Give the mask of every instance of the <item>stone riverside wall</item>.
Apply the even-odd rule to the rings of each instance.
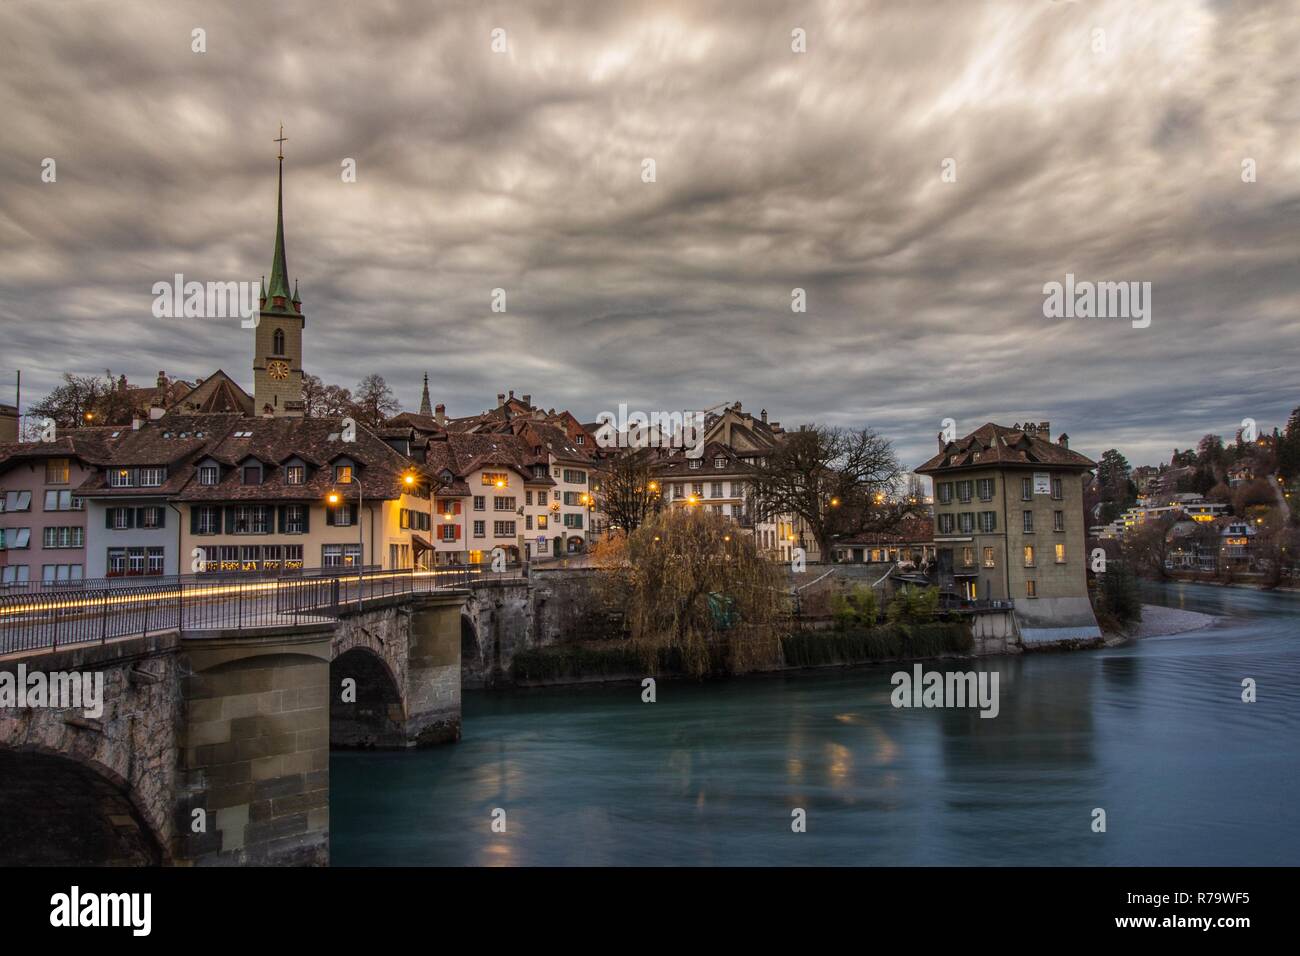
[[[512,660],[518,650],[564,642],[599,639],[622,631],[622,608],[609,606],[597,586],[598,570],[584,567],[551,568],[532,566],[526,578],[481,581],[474,584],[464,610],[461,653],[462,687],[480,688],[509,683]]]
[[[623,631],[622,608],[608,605],[608,598],[597,585],[598,569],[579,567],[551,568],[532,566],[524,579],[476,582],[463,610],[461,663],[463,687],[480,688],[510,684],[512,659],[521,650],[607,638]],[[793,585],[811,585],[802,592],[810,610],[818,600],[824,605],[830,593],[864,583],[873,583],[887,573],[891,565],[833,565],[833,574],[827,575],[827,565],[810,565],[804,573],[789,575]],[[976,656],[1017,654],[1023,651],[1017,620],[1012,612],[992,612],[970,616]],[[829,618],[804,622],[810,628],[831,627]],[[544,683],[568,683],[576,681],[551,680]],[[614,679],[605,674],[591,680]],[[885,596],[892,593],[892,581]]]

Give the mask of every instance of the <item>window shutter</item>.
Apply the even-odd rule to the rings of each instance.
[[[139,519],[139,509],[135,508],[129,508],[127,511],[127,528],[134,528],[139,527],[142,522]]]
[[[277,525],[276,525],[278,532],[282,534],[285,533],[286,525],[286,514],[287,506],[283,505],[279,505],[276,509],[277,513]]]
[[[302,506],[302,520],[301,527],[304,534],[310,530],[309,525],[309,521],[311,510],[310,505],[304,503]]]
[[[157,526],[160,530],[166,527],[167,514],[167,505],[157,507]]]
[[[462,501],[458,499],[454,503],[454,514],[458,516],[462,514]]]
[[[349,503],[348,507],[349,509],[350,523],[355,526],[359,521],[358,505]]]
[[[327,526],[335,526],[334,515],[334,509],[328,506],[325,509],[325,522]]]
[[[198,533],[199,525],[199,506],[190,505],[190,534],[194,535]]]
[[[233,506],[226,506],[222,508],[224,520],[224,530],[226,534],[233,534],[235,530],[235,511]]]
[[[106,521],[106,529],[112,529],[113,527],[114,513],[115,509],[110,507],[105,509]]]
[[[453,526],[454,529],[453,540],[459,540],[461,535],[461,528],[459,524]]]

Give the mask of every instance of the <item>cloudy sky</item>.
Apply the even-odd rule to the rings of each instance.
[[[588,419],[623,402],[646,411],[739,401],[784,423],[870,424],[892,437],[909,467],[928,457],[943,417],[967,431],[986,421],[1049,420],[1087,454],[1118,445],[1136,463],[1157,461],[1209,430],[1231,435],[1245,416],[1270,429],[1300,402],[1300,25],[1295,0],[784,2],[325,2],[192,3],[156,0],[0,0],[0,397],[12,402],[14,369],[22,368],[25,399],[42,396],[65,370],[196,377],[220,366],[251,390],[251,335],[234,320],[153,318],[151,285],[179,273],[197,281],[255,279],[270,270],[275,221],[275,134],[285,122],[287,254],[307,314],[306,369],[344,386],[377,371],[413,409],[423,372],[452,415],[480,412],[507,388]],[[1151,282],[1153,321],[1043,317],[1043,286],[1070,273],[1082,280]],[[506,290],[506,313],[490,311],[494,288]],[[41,182],[44,158],[56,160],[57,182]],[[806,290],[807,312],[791,312],[794,288]],[[192,52],[194,29],[205,30],[206,53]],[[340,175],[347,158],[356,160],[356,183]]]

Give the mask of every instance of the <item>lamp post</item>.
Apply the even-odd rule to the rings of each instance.
[[[359,503],[357,521],[359,532],[359,545],[360,551],[358,565],[358,602],[360,610],[363,599],[364,573],[364,500],[362,486],[355,474],[350,472],[347,480],[357,486]],[[327,497],[328,503],[334,507],[343,502],[343,497],[338,491],[331,491]]]

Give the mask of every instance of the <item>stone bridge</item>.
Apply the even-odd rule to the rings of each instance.
[[[466,630],[473,632],[490,599],[474,600],[473,615],[462,616],[468,592],[450,591],[368,601],[364,611],[343,614],[335,621],[297,626],[163,633],[0,658],[0,672],[101,672],[104,676],[104,710],[97,718],[80,708],[0,707],[0,864],[322,864],[329,861],[329,748],[342,747],[414,747],[460,739],[461,647]],[[355,681],[355,696],[343,694]]]

